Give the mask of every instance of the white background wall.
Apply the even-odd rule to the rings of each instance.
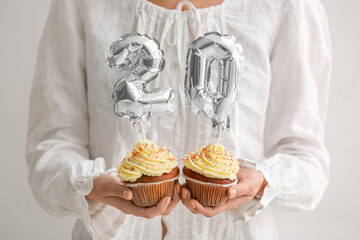
[[[312,212],[291,213],[283,211],[275,212],[278,224],[279,234],[282,240],[316,240],[320,239],[335,240],[342,239],[351,240],[360,239],[360,176],[360,58],[360,2],[356,0],[323,0],[329,19],[334,51],[334,62],[326,131],[326,143],[332,157],[330,183],[323,200],[316,210]],[[24,157],[29,94],[35,63],[37,48],[46,17],[49,5],[49,0],[0,0],[0,154],[1,158],[0,165],[0,240],[27,239],[46,239],[59,240],[70,239],[72,227],[74,220],[69,218],[53,218],[43,211],[34,200],[27,183],[27,169]]]

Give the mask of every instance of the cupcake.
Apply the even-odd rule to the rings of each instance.
[[[155,144],[148,140],[137,143],[132,152],[127,155],[118,167],[118,177],[125,183],[123,184],[132,190],[133,194],[132,202],[137,206],[146,207],[155,206],[163,198],[167,196],[172,197],[174,186],[179,174],[179,168],[177,167],[178,163],[175,158],[166,147],[161,148]]]
[[[218,145],[210,144],[204,147],[201,147],[195,152],[190,153],[184,156],[183,161],[184,165],[183,170],[183,175],[186,180],[186,185],[190,191],[192,198],[196,199],[201,204],[205,206],[218,206],[224,204],[227,199],[227,189],[237,183],[237,174],[239,170],[239,164],[237,160],[232,157],[231,153],[227,152],[224,146],[219,144]]]

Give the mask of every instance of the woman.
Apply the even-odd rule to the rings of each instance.
[[[83,218],[77,222],[73,232],[73,239],[126,239],[156,239],[161,237],[161,225],[165,239],[277,239],[276,230],[267,206],[271,204],[293,209],[311,210],[318,204],[327,185],[329,157],[324,145],[323,139],[331,61],[331,50],[326,15],[318,0],[224,0],[202,1],[170,0],[121,0],[115,1],[53,0],[41,43],[31,97],[27,152],[30,185],[36,198],[42,207],[53,215],[73,215]],[[183,88],[186,52],[192,41],[207,32],[231,33],[242,44],[245,56],[244,71],[241,80],[241,95],[231,114],[231,132],[221,141],[243,166],[238,175],[239,183],[228,191],[229,201],[222,207],[212,208],[201,206],[185,187],[176,186],[172,202],[166,197],[154,208],[138,208],[131,203],[132,192],[121,185],[116,177],[106,174],[106,170],[117,166],[136,141],[137,137],[130,129],[128,119],[116,118],[112,111],[112,86],[119,77],[117,72],[108,68],[105,63],[110,43],[125,33],[136,32],[148,35],[158,40],[165,53],[166,67],[152,83],[150,87],[172,87],[176,96],[174,100],[175,112],[166,116],[150,118],[152,126],[147,137],[160,145],[166,145],[179,160],[187,153],[211,141],[211,123],[202,116],[192,114],[186,103]],[[178,204],[181,195],[183,204]]]

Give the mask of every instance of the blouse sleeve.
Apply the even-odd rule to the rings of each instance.
[[[270,204],[292,209],[310,210],[314,209],[321,199],[328,182],[329,172],[329,155],[324,145],[324,129],[326,114],[331,65],[331,46],[326,15],[322,6],[317,0],[299,0],[289,8],[279,28],[270,56],[272,75],[264,134],[264,160],[259,164],[254,164],[256,169],[261,171],[268,183],[263,195],[245,208],[242,215],[245,220],[255,215]]]
[[[324,130],[326,115],[331,66],[331,46],[326,15],[322,6],[317,0],[296,1],[299,6],[290,9],[283,22],[271,53],[272,79],[270,94],[267,111],[264,138],[265,155],[266,159],[259,167],[268,180],[269,186],[262,199],[265,204],[272,199],[274,204],[293,209],[313,210],[320,200],[327,186],[329,174],[329,155],[324,145]]]
[[[88,127],[89,128],[88,116],[86,76],[85,67],[85,45],[84,26],[76,0],[53,0],[40,44],[37,62],[30,100],[30,107],[26,155],[29,172],[28,179],[33,193],[40,206],[53,215],[73,215],[82,217],[85,222],[89,222],[88,204],[84,196],[90,192],[93,186],[93,177],[104,172],[105,166],[103,158],[89,159],[88,143],[89,139]]]
[[[331,62],[331,46],[326,15],[318,0],[307,1],[297,1],[299,5],[289,10],[283,22],[271,53],[272,79],[270,94],[267,111],[264,135],[264,143],[266,159],[259,167],[268,181],[269,186],[264,195],[262,201],[266,204],[271,201],[275,204],[288,208],[310,210],[314,208],[319,202],[327,185],[329,170],[329,156],[324,144],[324,129],[326,114]]]

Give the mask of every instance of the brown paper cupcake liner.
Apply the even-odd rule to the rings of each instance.
[[[129,183],[124,185],[132,190],[133,194],[132,202],[136,205],[142,207],[149,207],[154,206],[158,204],[162,198],[167,197],[167,196],[172,197],[175,183],[175,180],[178,179],[178,175],[177,177],[159,182],[149,183]]]
[[[237,178],[233,183],[227,184],[218,184],[207,182],[203,182],[189,177],[184,174],[181,175],[186,179],[186,185],[189,189],[191,193],[192,198],[197,200],[198,202],[204,206],[217,206],[221,205],[225,203],[227,199],[227,189],[232,186],[236,184],[237,184]]]

